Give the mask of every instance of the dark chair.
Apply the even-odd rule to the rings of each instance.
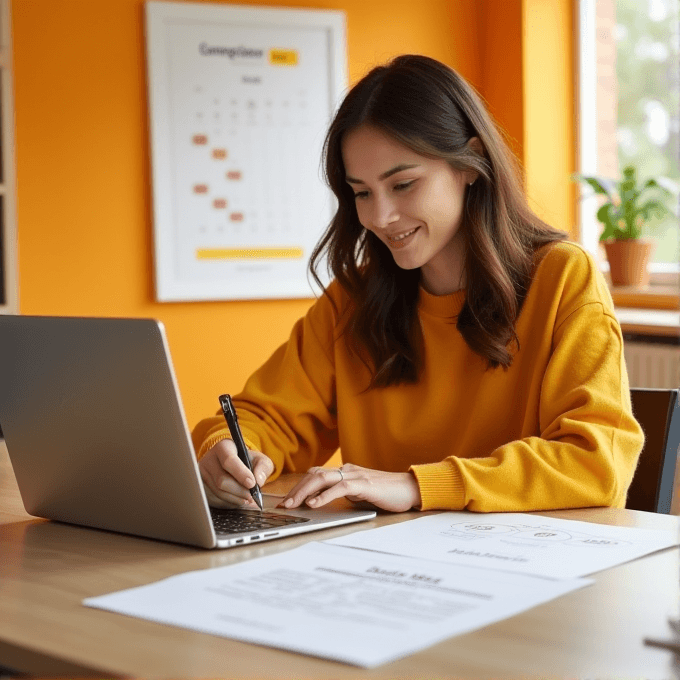
[[[680,446],[680,406],[678,389],[658,389],[632,388],[631,394],[633,413],[645,432],[646,441],[629,491],[626,506],[630,509],[670,514],[677,460]]]

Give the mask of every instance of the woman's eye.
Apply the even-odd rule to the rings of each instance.
[[[366,191],[362,191],[360,192],[356,192],[354,195],[355,199],[360,199],[365,198],[368,196],[368,192]]]
[[[410,180],[412,181],[404,182],[395,185],[394,188],[395,191],[403,191],[407,189],[413,185],[415,181],[416,180]]]

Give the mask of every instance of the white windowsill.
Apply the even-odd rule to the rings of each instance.
[[[615,312],[624,333],[643,334],[665,336],[680,336],[680,311],[675,311],[616,307]]]

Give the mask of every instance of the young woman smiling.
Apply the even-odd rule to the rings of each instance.
[[[311,258],[311,274],[324,253],[335,280],[293,329],[291,337],[249,380],[234,401],[259,485],[285,471],[308,471],[282,502],[285,507],[321,506],[340,496],[393,511],[442,509],[483,511],[523,511],[590,506],[623,506],[644,439],[632,415],[621,333],[608,289],[588,253],[530,212],[513,156],[475,91],[451,68],[423,56],[403,56],[371,71],[351,89],[332,122],[325,144],[325,173],[339,205],[335,216]],[[239,460],[223,419],[215,417],[200,421],[193,433],[200,469],[210,504],[223,507],[252,505],[253,476]],[[341,468],[321,468],[340,446],[344,463]]]

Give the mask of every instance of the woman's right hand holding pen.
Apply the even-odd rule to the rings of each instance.
[[[253,469],[252,473],[239,458],[236,447],[233,441],[228,438],[219,442],[208,451],[198,462],[199,469],[206,493],[209,505],[218,508],[245,507],[257,507],[250,494],[250,490],[255,484],[255,480],[261,487],[274,471],[274,463],[264,454],[258,451],[249,450]]]

